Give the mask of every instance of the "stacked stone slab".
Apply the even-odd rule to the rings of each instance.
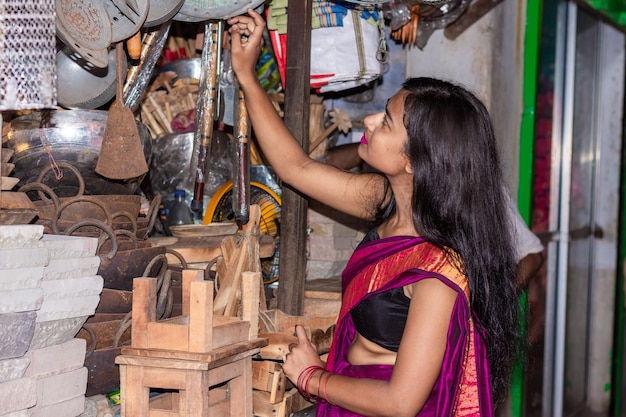
[[[96,275],[101,260],[96,254],[98,240],[94,238],[43,234],[43,226],[37,225],[0,226],[0,417],[77,417],[84,411],[85,395],[88,371],[84,365],[86,342],[75,337],[87,318],[95,313],[103,286],[103,278]]]

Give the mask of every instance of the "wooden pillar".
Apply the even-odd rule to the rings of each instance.
[[[299,140],[304,149],[308,149],[309,143],[308,131],[309,127],[310,85],[310,54],[312,6],[311,0],[288,0],[289,13],[287,35],[285,83],[285,123],[294,136]],[[308,203],[302,196],[287,186],[283,185],[280,240],[280,278],[278,290],[277,308],[290,315],[301,315],[303,310],[306,263],[307,215]]]

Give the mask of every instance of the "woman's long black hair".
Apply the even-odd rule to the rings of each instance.
[[[468,277],[471,297],[470,302],[473,314],[485,335],[493,391],[496,399],[502,399],[508,386],[511,369],[520,345],[518,321],[519,311],[515,281],[516,265],[497,147],[490,116],[481,101],[466,89],[446,81],[429,78],[414,78],[406,81],[402,87],[408,92],[404,105],[404,122],[408,135],[406,152],[411,161],[413,172],[413,220],[416,230],[426,240],[445,249],[455,263]],[[380,209],[379,216],[387,216],[395,210],[393,198],[389,206]]]

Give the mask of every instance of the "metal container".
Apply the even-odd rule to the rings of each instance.
[[[7,145],[14,151],[12,162],[16,165],[12,175],[20,179],[18,187],[38,180],[39,174],[51,164],[46,144],[49,144],[49,151],[56,162],[66,161],[78,169],[84,179],[86,195],[124,194],[133,194],[143,179],[142,177],[127,181],[118,181],[107,179],[95,173],[95,169],[109,112],[100,110],[55,110],[50,112],[50,117],[44,127],[40,128],[42,112],[35,113],[12,120]],[[40,181],[51,187],[58,197],[74,197],[79,191],[78,183],[71,172],[66,172],[65,178],[58,181],[50,174]],[[152,153],[152,138],[148,130],[141,122],[137,121],[138,130],[143,144],[144,155],[149,166]]]
[[[201,75],[201,62],[200,58],[188,58],[190,59],[177,60],[163,65],[160,69],[160,73],[170,72],[174,72],[177,76],[170,81],[173,83],[179,79],[192,78],[199,80]]]

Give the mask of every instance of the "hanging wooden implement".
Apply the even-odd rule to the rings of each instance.
[[[234,162],[233,195],[232,206],[237,224],[241,226],[248,223],[249,219],[250,193],[250,149],[249,145],[250,137],[250,129],[247,109],[245,101],[245,97],[242,90],[238,89],[238,99],[235,105],[235,141],[236,157]]]
[[[214,120],[216,109],[218,82],[219,60],[221,44],[223,20],[217,21],[208,21],[205,26],[201,63],[201,71],[196,110],[196,125],[195,130],[194,153],[197,157],[195,167],[195,181],[193,197],[191,204],[191,208],[197,218],[203,219],[203,202],[204,190],[207,174],[207,165],[213,131]]]

